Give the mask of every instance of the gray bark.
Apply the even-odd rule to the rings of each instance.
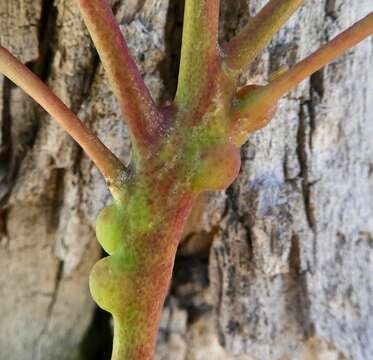
[[[175,274],[162,321],[157,356],[157,360],[228,359],[348,359],[367,360],[373,358],[373,159],[373,70],[373,42],[369,39],[304,83],[280,102],[276,118],[267,128],[253,135],[242,150],[243,163],[239,179],[225,192],[204,195],[200,200],[188,224],[175,267]],[[0,77],[0,360],[99,359],[98,340],[109,326],[107,317],[97,314],[88,289],[88,271],[102,254],[95,240],[94,223],[97,213],[111,199],[98,172],[69,137],[21,91]],[[43,78],[52,88],[100,137],[123,160],[128,160],[130,148],[127,132],[74,0],[5,0],[0,3],[0,41]],[[176,0],[125,0],[112,2],[131,49],[154,96],[161,101],[170,99],[176,84],[183,6]],[[243,77],[242,82],[262,83],[282,65],[291,65],[371,10],[370,0],[308,0]],[[229,0],[222,0],[221,38],[226,39],[267,1],[261,0],[236,0],[233,7]]]

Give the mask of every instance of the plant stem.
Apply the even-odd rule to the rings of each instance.
[[[371,13],[364,18],[326,44],[309,56],[284,73],[280,75],[272,82],[265,86],[256,88],[254,91],[248,92],[246,97],[240,98],[233,108],[232,117],[234,133],[232,136],[236,139],[236,143],[239,145],[246,141],[247,135],[252,125],[258,122],[271,111],[281,97],[296,87],[301,82],[320,69],[369,36],[373,34],[373,13]]]
[[[154,353],[158,328],[164,302],[169,286],[176,252],[182,232],[183,227],[195,199],[195,194],[191,193],[185,186],[174,187],[177,193],[165,195],[160,187],[154,188],[154,178],[148,178],[145,187],[141,185],[142,181],[135,181],[126,191],[125,200],[121,205],[121,214],[118,224],[118,243],[116,249],[107,257],[101,260],[93,267],[90,277],[90,287],[92,295],[98,305],[105,310],[111,312],[114,318],[114,340],[112,360],[152,360]],[[161,170],[171,175],[168,170]],[[149,213],[150,219],[146,218]]]
[[[11,80],[28,94],[48,112],[72,137],[84,150],[100,171],[108,183],[112,186],[119,186],[120,176],[125,169],[124,165],[120,161],[88,128],[84,125],[76,115],[72,113],[62,101],[34,74],[8,51],[4,48],[0,46],[0,72]]]
[[[225,62],[230,69],[241,71],[248,67],[254,59],[265,47],[273,37],[290,17],[302,4],[305,0],[271,0],[254,18],[250,19],[248,23],[229,43],[224,46],[223,50],[226,55]]]
[[[343,32],[309,56],[297,64],[289,70],[276,78],[273,82],[264,87],[262,91],[272,99],[278,99],[291,90],[301,82],[320,69],[334,60],[366,38],[373,34],[373,13],[370,14]]]
[[[163,131],[163,118],[158,108],[154,102],[129,51],[128,47],[117,23],[109,3],[107,0],[78,0],[83,17],[102,62],[119,102],[121,109],[129,128],[135,149],[141,152],[145,152],[156,143]]]
[[[219,13],[220,0],[186,0],[185,5],[183,33],[182,41],[181,58],[179,73],[178,85],[175,102],[179,108],[196,108],[201,99],[201,93],[214,78],[216,69],[219,66],[218,61],[218,35]]]

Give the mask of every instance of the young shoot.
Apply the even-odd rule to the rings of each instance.
[[[278,74],[265,86],[251,85],[237,89],[239,76],[252,62],[295,11],[303,4],[303,0],[270,0],[228,44],[218,44],[219,0],[186,0],[179,78],[176,96],[168,111],[154,101],[142,78],[116,21],[108,0],[76,0],[119,103],[123,116],[131,135],[133,150],[129,173],[118,159],[32,72],[5,49],[0,47],[0,71],[32,97],[74,138],[101,172],[113,194],[113,203],[102,210],[97,220],[97,239],[108,254],[93,267],[90,278],[91,293],[98,305],[112,314],[114,319],[114,340],[112,360],[149,360],[153,357],[160,316],[169,285],[176,252],[185,222],[197,196],[203,191],[226,189],[238,175],[240,164],[240,147],[252,132],[264,127],[274,115],[278,100],[309,76],[373,33],[373,13],[370,14],[293,67]]]

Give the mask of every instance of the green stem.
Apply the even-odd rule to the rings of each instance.
[[[226,55],[225,63],[229,68],[237,71],[241,71],[251,64],[254,59],[265,47],[273,37],[290,17],[302,4],[305,0],[271,0],[254,18],[250,19],[248,23],[223,49]]]
[[[186,0],[185,4],[184,21],[180,67],[178,85],[175,102],[179,108],[194,108],[198,107],[203,89],[207,87],[215,73],[218,66],[218,35],[219,13],[219,0]]]
[[[232,110],[232,136],[238,146],[242,145],[246,140],[248,135],[251,131],[255,130],[258,124],[265,124],[267,119],[271,116],[271,112],[276,106],[278,100],[284,95],[296,87],[301,82],[320,69],[369,36],[373,34],[373,13],[371,13],[364,18],[323,46],[318,50],[297,64],[292,68],[279,76],[268,85],[261,87],[257,87],[251,91],[248,91],[246,95],[239,98],[235,103]]]
[[[125,200],[114,203],[111,207],[104,209],[97,222],[97,235],[100,242],[111,255],[99,261],[92,270],[90,278],[90,287],[92,295],[98,305],[113,314],[115,327],[112,360],[149,360],[153,358],[158,328],[164,302],[169,286],[176,252],[182,232],[183,227],[194,201],[195,194],[179,183],[170,194],[168,189],[162,190],[161,184],[154,188],[154,177],[144,173],[123,190]]]

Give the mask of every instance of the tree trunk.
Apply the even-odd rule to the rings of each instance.
[[[281,101],[276,118],[268,127],[252,136],[242,151],[243,162],[239,178],[228,191],[202,196],[190,219],[175,267],[174,278],[161,323],[157,360],[233,359],[236,354],[241,359],[321,359],[325,356],[362,360],[373,359],[373,141],[373,45],[369,39],[314,76]],[[7,80],[0,79],[0,360],[99,359],[108,359],[109,342],[102,344],[109,330],[109,317],[96,310],[88,290],[88,273],[102,253],[95,239],[94,223],[97,212],[111,199],[98,172],[74,143],[35,103]],[[0,2],[0,42],[30,66],[100,137],[123,160],[129,159],[130,147],[126,129],[74,0],[6,0]],[[161,101],[170,99],[175,90],[180,43],[182,6],[178,0],[118,0],[112,2],[132,51],[154,96]],[[370,0],[308,0],[243,77],[242,82],[262,83],[284,64],[289,66],[371,11]],[[221,37],[225,40],[267,1],[255,0],[222,0]]]

